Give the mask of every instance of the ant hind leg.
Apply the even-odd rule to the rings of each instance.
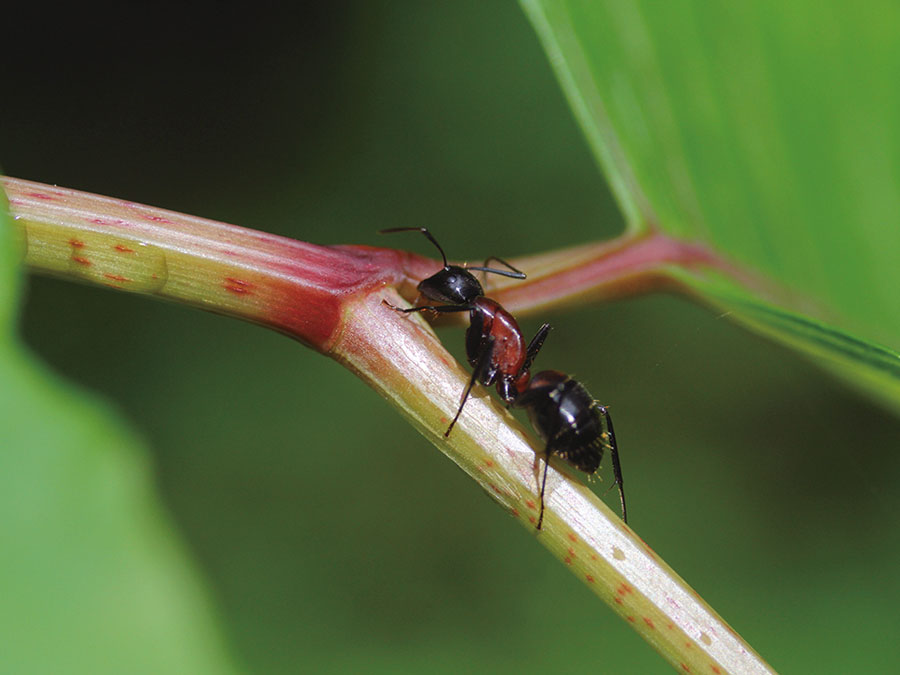
[[[597,404],[597,407],[604,421],[606,429],[602,435],[605,446],[609,449],[613,467],[614,479],[614,484],[618,486],[618,489],[622,511],[622,519],[627,525],[627,513],[622,472],[612,420],[607,407],[602,405]]]

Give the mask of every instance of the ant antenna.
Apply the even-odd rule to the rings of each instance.
[[[495,256],[491,256],[485,262],[485,266],[465,268],[469,270],[488,272],[508,277],[519,279],[525,279],[527,275],[500,258]],[[379,234],[383,234],[414,231],[420,232],[433,243],[440,253],[442,257],[443,264],[445,269],[450,267],[445,254],[442,248],[434,237],[426,227],[399,227],[383,229],[378,231]],[[507,267],[510,271],[500,270],[487,267],[487,265],[491,260],[495,260]]]
[[[437,241],[426,227],[398,227],[396,228],[390,228],[379,230],[378,233],[383,234],[413,231],[419,231],[434,244],[439,251],[442,257],[443,263],[445,270],[449,267],[446,256],[442,248]]]
[[[476,267],[466,267],[467,270],[480,271],[485,272],[485,284],[487,283],[486,274],[491,273],[517,279],[526,279],[527,277],[525,273],[519,270],[504,260],[496,256],[490,256],[484,261],[484,266]],[[510,271],[501,270],[494,268],[487,267],[488,263],[494,259],[507,267]]]
[[[523,279],[527,278],[525,273],[516,268],[502,258],[495,256],[490,256],[484,261],[485,271],[492,271],[496,273],[503,273],[498,270],[486,269],[490,261],[497,261],[513,272],[515,274],[509,274],[506,276],[511,276],[515,278]]]

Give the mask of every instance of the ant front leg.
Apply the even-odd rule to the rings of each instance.
[[[470,311],[471,307],[467,305],[452,305],[430,306],[420,306],[408,308],[397,307],[383,298],[382,303],[395,311],[402,313],[409,313],[427,311],[432,311],[436,313],[445,313]]]

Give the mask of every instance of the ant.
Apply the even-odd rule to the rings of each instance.
[[[540,490],[540,512],[536,528],[541,531],[544,512],[544,495],[550,456],[556,454],[574,467],[590,475],[597,473],[605,449],[609,449],[613,467],[614,484],[618,486],[623,522],[628,523],[621,468],[612,420],[606,407],[595,401],[582,384],[562,372],[551,370],[538,372],[528,384],[527,389],[512,402],[515,407],[525,408],[532,425],[546,444],[543,475]]]
[[[471,272],[480,271],[525,280],[525,274],[500,258],[492,256],[480,267],[462,267],[448,264],[444,251],[426,227],[402,227],[380,230],[381,234],[411,231],[419,231],[434,244],[442,256],[443,269],[417,284],[418,292],[430,300],[446,304],[418,306],[406,309],[387,304],[394,310],[405,313],[431,311],[438,313],[469,311],[470,325],[466,333],[466,346],[467,358],[473,370],[457,411],[444,436],[449,436],[460,415],[476,381],[487,387],[496,384],[497,392],[508,408],[527,387],[530,377],[529,369],[550,330],[550,324],[543,324],[527,347],[516,319],[498,303],[486,297],[481,284]],[[491,260],[495,260],[507,267],[509,271],[486,267]]]
[[[507,406],[525,408],[533,426],[546,443],[543,476],[540,489],[540,512],[536,529],[542,529],[547,471],[551,455],[557,455],[579,470],[592,475],[597,472],[605,449],[609,448],[622,508],[623,521],[628,523],[621,469],[612,421],[605,406],[599,405],[579,382],[558,371],[548,370],[531,377],[530,368],[551,329],[550,324],[544,323],[527,346],[515,318],[494,300],[485,297],[482,286],[471,272],[480,271],[520,279],[526,278],[525,274],[498,257],[489,257],[483,267],[462,267],[449,265],[443,249],[425,226],[382,229],[381,234],[418,230],[435,245],[442,257],[443,269],[418,283],[417,290],[428,299],[446,304],[419,306],[403,309],[384,302],[395,311],[406,313],[428,311],[443,313],[469,311],[470,325],[466,333],[467,358],[473,370],[457,411],[444,436],[448,437],[459,417],[476,380],[486,387],[496,383],[498,393]],[[507,267],[510,271],[486,267],[492,259]]]

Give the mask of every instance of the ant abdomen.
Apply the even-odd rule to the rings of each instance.
[[[549,458],[556,454],[577,469],[591,475],[598,471],[605,449],[609,450],[613,465],[614,479],[619,491],[623,520],[627,523],[627,514],[621,470],[616,441],[611,418],[606,407],[599,405],[582,384],[560,371],[549,370],[537,373],[530,381],[527,388],[514,402],[515,407],[525,408],[533,427],[546,444],[544,469],[540,492],[540,513],[537,528],[541,528],[544,509],[544,496]]]

